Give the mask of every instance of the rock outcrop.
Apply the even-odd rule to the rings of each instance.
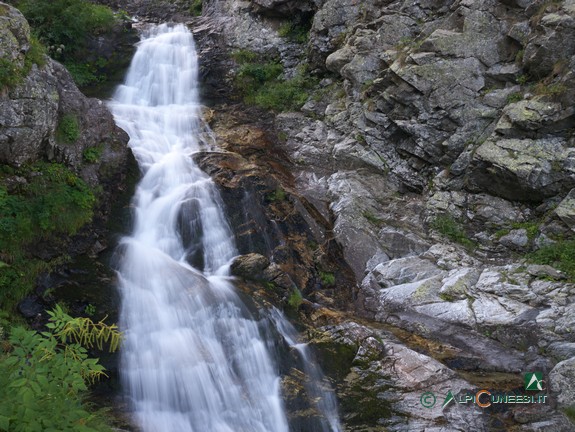
[[[212,8],[197,28],[201,46],[218,47],[204,60],[204,71],[227,69],[230,88],[238,65],[220,53],[243,48],[280,59],[287,77],[303,64],[317,76],[317,87],[299,113],[279,113],[275,118],[276,146],[289,157],[289,177],[275,177],[290,193],[291,201],[317,221],[310,233],[319,245],[336,241],[355,277],[354,304],[346,315],[328,318],[316,309],[301,309],[300,319],[324,333],[312,341],[318,348],[344,345],[355,354],[336,380],[347,430],[416,430],[431,429],[486,430],[496,427],[512,430],[572,430],[572,425],[555,407],[555,400],[566,401],[570,390],[558,390],[572,371],[575,342],[572,335],[575,292],[572,277],[548,265],[536,265],[524,259],[532,251],[573,238],[573,189],[575,185],[575,114],[571,102],[575,96],[573,33],[575,10],[571,1],[447,1],[429,2],[330,0],[310,2],[233,1],[207,2]],[[479,419],[456,407],[447,413],[423,408],[418,398],[426,388],[441,396],[451,389],[454,394],[481,388],[509,391],[522,388],[522,372],[540,370],[553,380],[547,406],[508,407],[508,414],[492,413]],[[302,22],[304,14],[313,14],[307,42],[294,43],[277,32],[282,23]],[[372,401],[387,401],[381,411],[363,417]],[[314,301],[327,306],[325,297],[315,296]],[[348,401],[357,401],[362,408],[350,408]],[[328,349],[327,357],[344,352]],[[370,390],[360,395],[354,385]],[[383,324],[392,334],[379,331]]]

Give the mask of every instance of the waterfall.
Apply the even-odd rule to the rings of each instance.
[[[288,423],[280,393],[281,381],[261,328],[268,320],[256,321],[237,295],[229,277],[229,263],[237,253],[233,235],[225,218],[221,199],[213,182],[194,162],[193,153],[211,148],[202,124],[197,85],[197,61],[192,34],[182,25],[169,26],[164,24],[150,29],[142,37],[125,81],[116,91],[110,105],[117,124],[129,134],[131,147],[143,174],[133,199],[134,225],[132,234],[122,240],[120,247],[119,285],[122,301],[119,324],[126,334],[121,353],[120,371],[123,387],[139,427],[145,432],[288,432]]]

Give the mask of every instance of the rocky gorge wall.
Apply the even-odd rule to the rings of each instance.
[[[320,328],[316,346],[344,359],[346,348],[352,352],[347,369],[336,382],[347,430],[470,430],[556,430],[574,429],[562,412],[570,413],[575,369],[574,288],[571,274],[526,259],[533,250],[567,246],[573,237],[574,80],[574,4],[570,1],[294,1],[204,1],[204,16],[192,23],[205,54],[206,83],[228,95],[242,68],[233,52],[250,49],[263,58],[277,58],[289,78],[303,68],[318,82],[300,111],[275,114],[273,147],[287,154],[291,183],[282,182],[291,202],[309,204],[303,212],[319,245],[335,240],[356,279],[356,288],[337,282],[335,291],[351,289],[354,303],[345,316],[327,318],[329,324]],[[502,411],[423,408],[418,397],[429,388],[438,395],[480,388],[521,391],[522,373],[541,369],[548,380],[550,403],[542,406],[506,407]],[[308,23],[308,40],[296,41],[287,37],[283,26]],[[329,307],[316,289],[302,288],[305,298]],[[325,321],[317,311],[300,319]],[[313,224],[319,214],[327,224]],[[557,256],[547,262],[562,267]],[[339,352],[325,340],[345,348]]]

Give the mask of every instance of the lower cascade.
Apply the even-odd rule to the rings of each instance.
[[[229,274],[229,263],[237,253],[233,235],[224,215],[223,204],[214,183],[192,160],[193,153],[211,149],[210,132],[202,125],[197,86],[197,58],[191,33],[183,25],[169,26],[164,24],[150,29],[143,35],[124,84],[118,88],[110,104],[116,123],[130,135],[130,145],[144,175],[134,196],[134,226],[132,235],[122,240],[119,273],[122,302],[120,322],[125,334],[120,367],[125,395],[131,404],[137,424],[143,431],[214,432],[237,431],[254,432],[289,431],[288,421],[281,395],[281,381],[276,360],[271,354],[273,342],[265,339],[264,334],[286,335],[286,328],[291,329],[279,311],[272,311],[273,319],[255,320],[236,293]],[[340,431],[333,393],[318,388],[314,395],[326,394],[325,402],[316,405],[328,420],[320,428],[327,431]],[[294,347],[293,333],[283,342]],[[271,333],[265,327],[274,323],[277,329]]]

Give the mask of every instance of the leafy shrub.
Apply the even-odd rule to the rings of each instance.
[[[470,239],[457,221],[450,215],[438,215],[430,224],[432,228],[452,241],[460,244],[468,248],[474,247],[476,243]]]
[[[290,21],[291,22],[286,22],[281,25],[278,30],[279,37],[283,37],[293,42],[300,43],[305,43],[308,41],[309,33],[309,28],[299,23]]]
[[[551,265],[564,272],[570,280],[575,280],[575,240],[560,240],[552,244],[541,247],[540,249],[528,255],[528,259],[532,262],[539,264]]]
[[[80,135],[80,130],[79,126],[78,121],[75,115],[70,114],[63,115],[58,124],[56,131],[56,137],[58,141],[70,144],[76,142]]]
[[[6,391],[0,392],[0,430],[15,432],[72,430],[82,432],[102,431],[108,429],[101,419],[87,410],[82,400],[88,389],[88,385],[105,375],[103,366],[98,363],[98,359],[88,357],[86,347],[97,345],[103,348],[104,343],[111,342],[108,349],[113,352],[117,347],[121,336],[115,325],[109,326],[102,322],[96,323],[87,318],[72,318],[58,307],[50,313],[50,321],[47,325],[48,330],[41,333],[19,327],[13,328],[10,335],[8,352],[0,356],[0,387]],[[92,343],[82,346],[85,341],[90,339]]]
[[[333,273],[329,272],[320,271],[319,273],[322,284],[326,286],[331,286],[335,284],[335,276]]]
[[[96,65],[89,63],[78,63],[71,61],[67,61],[63,63],[70,73],[75,82],[79,87],[83,87],[93,83],[102,82],[104,79],[102,75],[98,74]]]
[[[283,201],[287,199],[287,195],[285,191],[280,187],[278,187],[274,192],[270,193],[266,196],[267,200],[273,202],[279,202]]]
[[[288,299],[288,305],[293,309],[298,310],[301,305],[303,301],[303,297],[300,291],[296,288],[294,288]]]
[[[203,4],[202,0],[192,0],[189,10],[192,15],[195,16],[199,16],[202,14],[203,8]]]
[[[507,96],[507,102],[508,104],[518,102],[522,100],[523,100],[523,94],[519,92],[515,92],[510,94]]]
[[[92,3],[87,0],[20,0],[17,5],[27,19],[40,41],[50,48],[50,54],[68,67],[76,65],[71,72],[74,78],[79,78],[78,85],[83,85],[95,81],[91,74],[95,66],[91,64],[85,64],[87,42],[91,39],[110,30],[116,21],[116,17],[110,8]]]
[[[0,58],[0,90],[8,87],[12,87],[17,84],[20,80],[20,70],[18,66],[14,61],[7,58]]]
[[[232,56],[240,65],[234,84],[243,96],[246,103],[277,111],[286,111],[299,109],[304,104],[308,97],[308,90],[314,85],[315,80],[305,76],[304,72],[300,71],[293,79],[283,79],[283,66],[276,61],[270,60],[265,61],[260,59],[258,54],[245,50],[235,51]]]
[[[0,301],[4,308],[12,307],[32,288],[38,274],[59,263],[58,260],[48,263],[39,260],[27,258],[26,247],[33,242],[54,237],[59,234],[73,235],[92,218],[95,196],[88,186],[70,170],[59,164],[37,163],[30,166],[17,169],[13,174],[28,179],[17,188],[9,192],[6,188],[0,186],[0,259],[7,265],[0,268]]]
[[[102,146],[99,146],[95,147],[91,147],[84,150],[83,155],[83,160],[87,163],[95,163],[99,161],[102,155],[103,151],[103,147]]]

